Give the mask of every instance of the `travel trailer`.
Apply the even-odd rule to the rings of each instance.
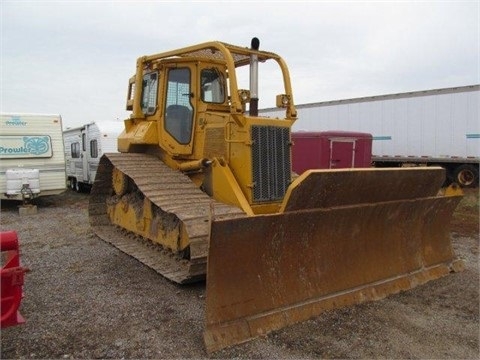
[[[27,201],[39,196],[61,194],[66,188],[65,160],[62,127],[62,120],[60,115],[7,113],[0,113],[0,198]]]
[[[64,134],[66,165],[67,181],[71,189],[81,192],[90,188],[94,181],[99,161],[102,155],[107,152],[117,152],[117,138],[124,128],[123,122],[119,121],[104,121],[102,122],[92,122],[79,127],[65,130]]]

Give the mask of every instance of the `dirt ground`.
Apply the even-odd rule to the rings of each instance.
[[[47,358],[51,359],[82,358],[207,358],[202,340],[205,288],[204,284],[181,286],[175,285],[133,259],[98,239],[90,230],[87,219],[88,194],[78,194],[68,190],[63,195],[44,198],[38,201],[38,214],[19,217],[17,203],[1,202],[1,230],[17,230],[20,239],[23,265],[31,269],[26,278],[21,312],[28,322],[20,326],[1,329],[1,359]],[[466,270],[382,300],[326,312],[315,319],[274,332],[265,337],[215,353],[211,358],[266,359],[364,358],[479,359],[479,229],[478,188],[467,192],[456,212],[452,227],[452,240],[456,253],[465,260]]]

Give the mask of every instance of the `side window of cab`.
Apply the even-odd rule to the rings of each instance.
[[[144,74],[142,88],[142,100],[141,104],[142,108],[142,112],[146,115],[152,115],[156,112],[157,106],[158,79],[158,74],[156,72],[152,73]]]
[[[201,100],[206,103],[223,104],[225,101],[225,85],[226,83],[223,74],[215,68],[209,68],[201,70]]]

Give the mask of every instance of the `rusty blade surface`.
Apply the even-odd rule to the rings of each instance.
[[[303,210],[364,203],[369,203],[422,198],[436,196],[445,179],[445,169],[438,167],[414,167],[410,168],[369,168],[314,170],[307,171],[294,181],[289,188],[285,197],[281,212]]]
[[[207,351],[212,352],[228,346],[246,341],[260,335],[315,316],[325,310],[365,301],[379,299],[445,275],[454,270],[460,270],[462,263],[455,258],[449,238],[449,225],[452,214],[461,197],[432,197],[428,198],[403,200],[299,211],[231,220],[212,221],[207,273],[206,328],[204,336]]]

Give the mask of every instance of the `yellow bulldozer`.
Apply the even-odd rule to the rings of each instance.
[[[253,38],[249,48],[214,41],[138,58],[135,74],[129,81],[126,109],[132,112],[118,141],[118,153],[106,154],[101,158],[89,203],[90,224],[98,236],[178,284],[206,280],[206,326],[204,337],[207,352],[212,352],[256,337],[317,315],[326,310],[384,297],[462,269],[463,263],[453,254],[448,225],[461,195],[438,195],[446,174],[442,168],[356,169],[313,170],[294,176],[291,169],[291,127],[297,118],[287,64],[277,54],[260,50],[258,38]],[[268,62],[275,64],[284,85],[276,99],[276,106],[285,111],[281,118],[266,118],[258,115],[259,67]],[[240,89],[236,71],[241,68],[247,70],[249,89]]]

